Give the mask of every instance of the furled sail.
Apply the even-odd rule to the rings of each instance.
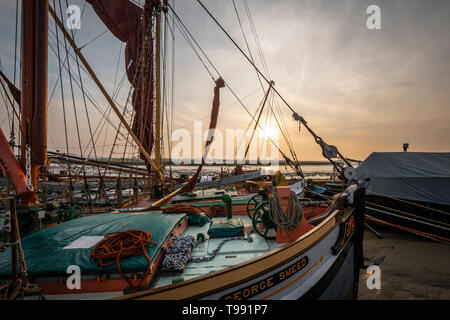
[[[19,105],[20,107],[21,99],[21,91],[6,77],[2,71],[0,71],[0,76],[3,78],[7,85],[14,99]]]
[[[153,52],[152,36],[147,36],[151,31],[152,25],[152,21],[151,17],[145,17],[145,13],[153,11],[153,2],[149,2],[145,9],[143,9],[127,0],[85,0],[93,6],[93,9],[102,21],[117,38],[126,44],[125,53],[125,63],[127,76],[134,89],[132,97],[132,102],[135,112],[132,129],[141,142],[145,149],[150,154],[154,143],[153,130],[153,59],[151,59]],[[141,159],[146,160],[142,153],[141,154]],[[149,163],[146,167],[150,168]]]
[[[221,77],[216,80],[216,85],[214,89],[214,96],[213,100],[209,127],[207,141],[206,139],[204,153],[202,157],[202,161],[193,177],[190,179],[180,192],[188,192],[194,189],[198,179],[198,177],[206,160],[210,148],[214,138],[214,134],[217,123],[218,116],[220,103],[220,88],[225,87],[225,82]]]

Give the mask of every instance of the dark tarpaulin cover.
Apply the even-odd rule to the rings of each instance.
[[[357,170],[359,180],[364,180],[370,178],[366,188],[368,195],[371,192],[402,199],[432,203],[450,205],[450,153],[407,152],[374,152],[365,160],[360,164]]]

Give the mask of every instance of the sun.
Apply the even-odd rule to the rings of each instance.
[[[276,138],[278,134],[278,132],[275,128],[271,127],[269,127],[261,130],[261,134],[263,138],[267,138],[272,139]]]

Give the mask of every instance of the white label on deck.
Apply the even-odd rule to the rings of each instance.
[[[104,239],[104,236],[82,236],[80,237],[63,248],[64,249],[85,249],[90,248],[97,244],[99,242]]]

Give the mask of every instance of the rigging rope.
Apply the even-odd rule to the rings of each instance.
[[[212,62],[189,31],[181,20],[177,14],[170,5],[169,3],[168,6],[170,10],[171,10],[173,14],[177,19],[177,20],[183,27],[186,31],[187,33],[194,42],[204,56],[215,71],[220,77],[221,77],[220,73]],[[253,116],[250,111],[245,105],[228,83],[225,82],[226,87],[227,87],[240,104],[250,116],[255,122],[256,120]],[[272,138],[268,137],[267,138],[283,156],[285,158],[287,157],[286,156],[283,152],[273,140]],[[266,130],[260,125],[258,125],[261,130],[266,134]],[[272,89],[276,92],[275,88]],[[244,52],[243,54],[248,58],[245,54]],[[269,83],[270,85],[270,81],[266,81]],[[205,67],[206,69],[206,65],[204,65]],[[209,73],[209,69],[207,69]]]
[[[63,110],[64,129],[66,146],[66,151],[68,155],[69,153],[69,147],[68,136],[67,127],[66,110],[65,105],[64,92],[62,80],[62,71],[60,55],[59,38],[58,34],[59,34],[56,22],[55,20],[55,28],[57,44],[57,54],[59,69],[59,77],[61,94],[61,98]],[[70,193],[73,188],[72,173],[72,171],[70,163],[68,165],[69,179],[69,183]],[[53,4],[56,9],[56,5],[55,0],[53,0]]]

